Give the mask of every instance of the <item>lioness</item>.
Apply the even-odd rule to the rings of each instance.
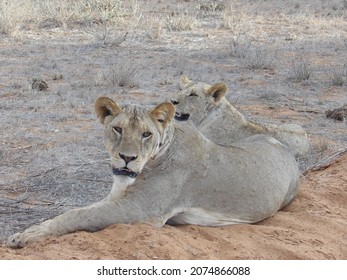
[[[276,125],[268,124],[263,124],[247,121],[243,115],[227,101],[228,100],[224,97],[227,91],[227,86],[223,83],[219,83],[212,85],[200,82],[194,83],[185,76],[181,76],[180,89],[173,98],[172,102],[176,107],[176,120],[184,121],[189,119],[193,122],[199,131],[212,141],[219,144],[228,145],[256,134],[263,134],[270,135],[288,146],[296,156],[300,156],[306,154],[309,149],[309,143],[307,135],[303,128],[299,125],[295,124]]]
[[[104,138],[106,148],[110,155],[114,182],[113,188],[106,198],[92,205],[70,211],[9,237],[6,245],[15,249],[48,236],[57,236],[76,231],[97,231],[111,224],[141,222],[160,227],[166,223],[175,224],[193,224],[207,226],[220,226],[239,223],[255,223],[273,215],[281,208],[290,203],[297,193],[299,178],[298,166],[293,156],[285,146],[273,138],[266,136],[255,136],[246,139],[241,143],[228,147],[216,145],[201,134],[189,123],[174,123],[175,106],[170,103],[162,103],[150,110],[139,106],[119,106],[109,98],[101,97],[96,101],[95,110],[100,121],[104,126]]]

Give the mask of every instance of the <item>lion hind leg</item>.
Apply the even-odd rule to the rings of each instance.
[[[180,212],[168,220],[167,223],[172,225],[187,224],[192,224],[204,226],[223,226],[235,224],[246,223],[253,223],[258,221],[249,220],[236,217],[229,214],[225,214],[217,212],[210,211],[200,208],[190,208]]]

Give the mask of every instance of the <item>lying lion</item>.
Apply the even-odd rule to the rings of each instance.
[[[299,125],[295,124],[276,125],[270,124],[263,124],[247,121],[244,116],[231,105],[224,97],[227,91],[227,86],[223,83],[219,83],[212,85],[200,82],[194,83],[185,76],[181,76],[180,91],[174,97],[172,102],[176,107],[176,120],[184,121],[189,119],[194,123],[199,131],[213,142],[224,145],[229,145],[253,135],[260,134],[270,135],[288,146],[296,156],[301,156],[307,153],[309,149],[309,143],[307,135],[303,128]]]
[[[262,135],[250,137],[230,147],[223,147],[215,144],[203,136],[190,122],[178,123],[174,122],[175,108],[171,103],[163,103],[150,110],[139,106],[119,106],[109,98],[101,97],[96,101],[95,110],[100,121],[104,126],[105,146],[110,155],[114,182],[111,192],[105,199],[86,207],[72,210],[40,224],[29,228],[8,238],[6,245],[15,249],[49,236],[57,236],[77,231],[97,231],[111,224],[141,222],[160,227],[166,223],[173,224],[193,224],[207,226],[220,226],[241,223],[255,223],[273,215],[280,209],[290,203],[297,193],[299,178],[298,166],[292,154],[283,144],[271,137]]]

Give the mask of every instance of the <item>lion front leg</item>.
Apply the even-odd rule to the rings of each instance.
[[[11,248],[21,248],[28,244],[39,240],[49,236],[54,236],[55,234],[54,233],[49,231],[48,228],[47,223],[48,223],[54,220],[48,220],[42,223],[43,224],[33,226],[27,229],[23,232],[21,233],[17,233],[11,236],[7,239],[6,246],[10,247]]]
[[[115,211],[115,204],[112,202],[102,201],[95,204],[82,208],[71,210],[52,219],[46,221],[38,225],[32,226],[21,233],[17,233],[9,237],[6,243],[7,246],[13,248],[21,248],[30,243],[52,236],[58,236],[69,233],[82,230],[89,231],[95,231],[103,228],[113,223],[118,222],[118,217]]]

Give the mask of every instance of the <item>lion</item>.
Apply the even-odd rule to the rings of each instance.
[[[256,134],[265,134],[273,137],[289,147],[296,156],[304,156],[308,151],[310,146],[306,132],[300,125],[294,124],[275,125],[273,124],[264,124],[248,121],[237,109],[233,107],[225,97],[227,90],[227,86],[223,83],[218,83],[211,85],[202,82],[194,83],[183,75],[180,81],[180,89],[174,96],[171,102],[176,106],[176,120],[182,121],[191,120],[202,134],[214,142],[223,145],[228,145]]]
[[[243,223],[255,223],[272,216],[280,209],[290,203],[296,196],[299,184],[299,171],[295,158],[286,146],[271,137],[263,135],[253,136],[229,147],[223,147],[212,142],[199,132],[190,121],[182,123],[174,120],[175,106],[169,102],[163,102],[153,108],[135,105],[120,106],[110,98],[100,97],[95,104],[95,111],[104,129],[104,141],[106,149],[110,155],[114,183],[109,195],[100,201],[88,206],[72,210],[9,237],[6,243],[9,247],[20,248],[28,244],[50,236],[58,236],[77,231],[97,231],[111,224],[124,223],[144,223],[159,227],[166,225],[191,224],[205,226],[222,226]]]

